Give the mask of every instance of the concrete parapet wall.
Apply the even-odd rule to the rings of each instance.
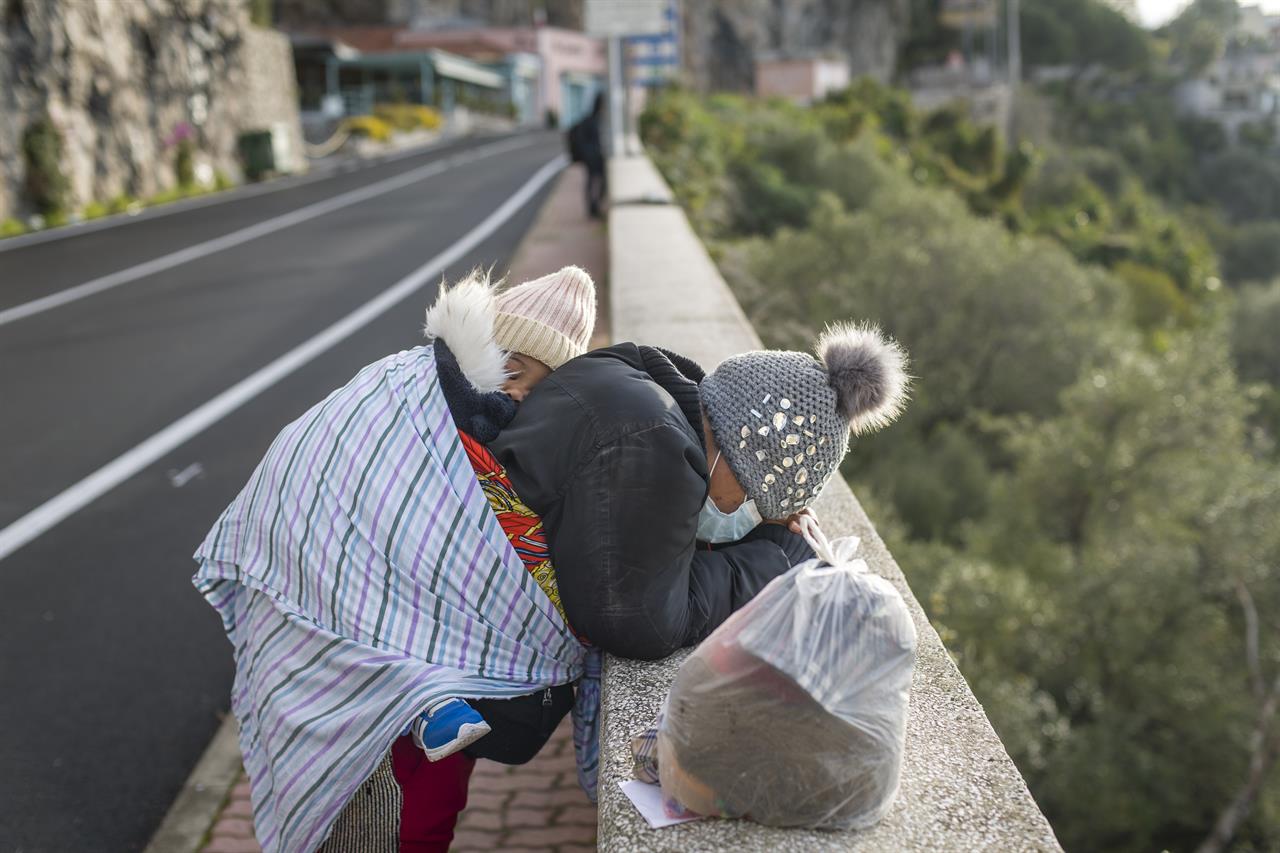
[[[618,787],[631,773],[630,739],[651,724],[686,651],[652,664],[609,657],[604,674],[599,839],[601,851],[705,851],[928,850],[1059,851],[1059,844],[982,709],[917,602],[899,568],[846,484],[838,477],[833,479],[815,507],[829,536],[861,536],[860,554],[874,571],[893,582],[909,605],[919,638],[901,790],[894,808],[880,824],[865,832],[819,832],[771,829],[746,821],[707,820],[658,830],[650,830]],[[610,164],[610,277],[613,337],[670,347],[711,368],[728,355],[761,347],[761,342],[679,207],[652,203],[672,195],[647,157],[615,158]]]

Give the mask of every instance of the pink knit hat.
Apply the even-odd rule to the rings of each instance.
[[[506,351],[523,353],[543,362],[554,370],[569,360],[586,352],[592,333],[596,316],[596,298],[594,285],[589,275],[580,268],[568,266],[555,273],[506,289],[497,298],[497,315],[494,326],[496,342]]]

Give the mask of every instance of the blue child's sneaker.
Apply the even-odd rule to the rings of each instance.
[[[477,711],[462,699],[450,698],[440,702],[420,714],[410,725],[410,731],[416,745],[423,750],[430,761],[435,762],[463,749],[490,732],[491,728]]]

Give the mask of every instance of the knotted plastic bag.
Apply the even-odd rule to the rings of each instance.
[[[804,533],[818,556],[771,582],[755,599],[724,623],[682,664],[669,692],[657,734],[659,776],[664,795],[697,813],[727,817],[746,817],[770,826],[845,829],[870,827],[887,813],[898,790],[916,642],[914,626],[902,597],[888,581],[868,571],[865,561],[853,558],[859,542],[854,536],[829,543],[809,518]]]

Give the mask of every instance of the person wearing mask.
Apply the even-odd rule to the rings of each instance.
[[[489,447],[523,500],[541,519],[547,532],[561,603],[573,632],[597,649],[627,658],[654,660],[701,641],[770,581],[813,555],[803,538],[787,526],[791,516],[807,509],[838,469],[852,435],[876,430],[895,419],[905,401],[908,382],[905,352],[873,327],[842,324],[829,329],[816,343],[817,357],[798,352],[762,351],[732,356],[707,375],[689,359],[651,347],[626,343],[590,352],[563,365],[535,388]]]

